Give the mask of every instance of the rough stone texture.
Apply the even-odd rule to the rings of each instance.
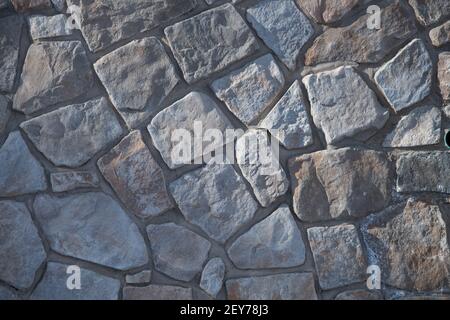
[[[225,103],[232,113],[246,125],[253,123],[275,100],[277,96],[281,91],[285,83],[285,79],[280,69],[272,55],[268,54],[259,58],[240,69],[234,71],[224,77],[214,81],[211,86],[217,97]]]
[[[313,17],[316,22],[322,24],[329,24],[338,21],[342,18],[348,13],[355,7],[359,4],[363,4],[369,1],[365,0],[325,0],[327,1],[319,0],[296,0],[296,3],[312,17]]]
[[[73,32],[68,28],[66,28],[67,21],[67,17],[63,14],[59,14],[54,16],[32,16],[28,18],[28,22],[30,26],[30,31],[32,39],[34,40],[62,36],[69,35]]]
[[[44,195],[39,195],[35,200],[33,205],[35,214],[52,249],[61,254],[89,261],[120,270],[124,270],[145,265],[148,261],[148,255],[144,240],[137,227],[118,204],[110,197],[101,193],[86,193],[59,197]]]
[[[381,24],[382,28],[379,30],[367,28],[368,15],[362,16],[349,26],[338,28],[329,28],[322,34],[315,39],[313,44],[308,50],[306,54],[305,61],[305,65],[313,65],[321,63],[337,61],[352,61],[360,63],[377,63],[392,51],[399,47],[413,35],[417,32],[413,19],[409,18],[409,12],[404,8],[397,1],[381,10]]]
[[[450,100],[450,52],[445,52],[440,54],[439,53],[438,72],[438,78],[440,90],[443,99],[446,100]]]
[[[99,187],[100,182],[98,177],[95,173],[87,171],[65,171],[63,172],[57,172],[51,173],[50,178],[52,188],[53,192],[65,192],[75,190],[81,188],[94,188]]]
[[[229,280],[226,283],[228,299],[233,300],[317,300],[317,296],[313,276],[311,273],[293,273],[289,274],[280,274],[268,276],[252,277]]]
[[[98,161],[98,166],[103,175],[113,188],[126,207],[138,216],[142,218],[154,217],[171,208],[172,205],[166,189],[164,177],[161,169],[153,157],[145,144],[139,131],[134,131],[126,137],[115,147]]]
[[[22,18],[18,16],[10,16],[8,17],[0,18],[0,91],[9,92],[13,92],[15,78],[18,65],[20,44],[23,22]]]
[[[225,264],[221,258],[214,258],[210,260],[205,266],[203,270],[200,283],[200,287],[212,297],[216,297],[220,291],[222,287],[225,274]]]
[[[51,4],[50,0],[10,0],[13,6],[17,12],[22,13],[33,11],[42,10],[51,8]]]
[[[125,287],[123,290],[123,296],[124,300],[192,300],[192,289],[183,287],[162,285],[150,285],[146,287]]]
[[[339,287],[366,280],[366,263],[355,226],[346,224],[329,227],[314,227],[307,230],[309,241],[313,255],[320,285],[324,289],[330,289]]]
[[[1,255],[0,264],[0,279],[19,289],[25,289],[29,287],[33,284],[36,272],[46,259],[46,254],[37,229],[33,223],[30,213],[25,205],[22,203],[10,201],[0,201],[0,251]]]
[[[382,128],[386,122],[389,116],[388,111],[380,105],[375,94],[368,86],[352,66],[344,66],[336,69],[306,76],[303,80],[309,95],[311,106],[311,112],[314,122],[318,128],[322,130],[328,144],[332,144],[346,138],[352,137],[358,134],[375,131]]]
[[[436,47],[440,47],[450,42],[450,21],[448,21],[443,24],[429,31],[429,37],[431,38],[432,44]]]
[[[227,240],[240,228],[252,219],[257,209],[257,204],[247,189],[243,179],[239,176],[231,165],[226,164],[222,165],[209,164],[205,167],[186,174],[170,184],[169,188],[183,215],[187,221],[198,226],[209,236],[218,242],[223,243]]]
[[[249,28],[234,7],[229,4],[228,4],[206,11],[189,19],[185,20],[166,28],[164,31],[175,57],[183,72],[185,78],[188,83],[192,83],[221,70],[233,63],[255,52],[259,47],[255,38]]]
[[[126,276],[125,280],[127,284],[136,284],[149,283],[151,279],[152,273],[152,271],[150,270],[145,270],[138,273],[126,275]]]
[[[46,190],[47,184],[44,169],[41,165],[30,152],[19,131],[16,131],[9,134],[8,138],[0,149],[0,196],[3,197],[23,195]]]
[[[428,52],[422,40],[415,39],[400,51],[395,57],[380,68],[375,75],[375,81],[382,92],[395,111],[399,111],[412,105],[422,100],[430,94],[433,72],[433,64]]]
[[[378,291],[360,290],[352,290],[348,291],[345,291],[338,294],[335,298],[335,300],[352,300],[350,301],[357,300],[382,300],[382,296]]]
[[[136,40],[118,49],[99,59],[94,65],[95,70],[106,89],[110,97],[113,104],[118,110],[131,128],[139,124],[154,110],[161,104],[179,82],[179,78],[162,45],[157,38],[151,37],[140,40]]]
[[[17,294],[14,291],[2,286],[0,286],[0,301],[8,301],[19,300],[19,298]],[[1,1],[0,3],[0,9],[1,7]]]
[[[400,155],[397,161],[397,191],[405,193],[410,192],[431,192],[450,193],[450,176],[448,173],[450,169],[450,152],[446,151],[437,151],[411,152]]]
[[[450,119],[450,105],[449,105],[445,107],[444,108],[444,113],[446,117]]]
[[[245,269],[255,269],[286,268],[298,266],[304,263],[305,259],[305,248],[300,231],[297,226],[288,205],[283,205],[267,218],[254,226],[247,232],[238,238],[231,246],[228,250],[228,254],[233,262],[238,268]]]
[[[418,20],[422,25],[428,26],[432,24],[436,23],[440,21],[444,18],[450,16],[450,3],[446,0],[425,0],[427,1],[419,0],[409,0],[409,4],[413,7]]]
[[[47,268],[43,278],[31,295],[31,300],[117,300],[120,289],[120,281],[97,273],[86,269],[80,269],[81,281],[81,290],[71,290],[67,288],[67,281],[70,276],[67,272],[68,265],[51,262],[47,265]]]
[[[59,41],[55,42],[44,42],[30,45],[25,61],[20,81],[20,84],[14,99],[13,109],[27,114],[31,114],[57,104],[67,102],[80,96],[93,87],[93,74],[83,46],[80,41]]]
[[[0,95],[0,134],[1,136],[6,129],[11,112],[9,108],[9,103],[10,105],[9,99],[4,96]]]
[[[248,9],[246,15],[247,19],[268,47],[271,48],[280,59],[289,69],[295,69],[298,56],[303,47],[313,35],[314,31],[313,27],[306,16],[298,9],[292,0],[263,0]]]
[[[21,127],[39,151],[43,153],[51,162],[57,166],[77,167],[82,165],[88,161],[103,148],[110,144],[122,135],[122,129],[113,111],[105,98],[94,100],[81,104],[73,105],[62,108],[22,123]]]

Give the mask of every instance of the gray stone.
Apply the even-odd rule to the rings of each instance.
[[[450,119],[450,105],[449,105],[445,107],[444,108],[444,113],[446,117]]]
[[[138,284],[149,283],[151,279],[152,273],[152,271],[150,270],[145,270],[138,273],[132,274],[127,274],[125,280],[127,284]]]
[[[39,222],[51,248],[61,254],[89,261],[120,270],[125,270],[141,266],[148,262],[148,255],[144,240],[137,227],[119,205],[119,204],[110,197],[101,193],[85,193],[61,197],[42,195],[37,196],[34,202],[34,209],[36,217]]]
[[[211,86],[217,97],[224,102],[233,114],[245,124],[248,125],[256,121],[261,114],[273,103],[282,90],[285,83],[285,79],[280,69],[272,55],[268,54],[261,57],[241,68],[232,72],[224,77],[214,81]]]
[[[433,74],[433,64],[429,54],[422,40],[416,39],[400,50],[396,56],[381,67],[375,74],[374,78],[376,83],[388,101],[395,111],[399,111],[412,105],[422,100],[430,94]]]
[[[253,54],[259,47],[257,42],[250,29],[239,14],[231,4],[224,5],[204,12],[198,15],[165,28],[164,32],[168,40],[175,57],[183,72],[185,78],[188,83],[192,83],[221,70],[243,58]]]
[[[99,187],[100,182],[98,177],[95,173],[87,171],[63,171],[61,172],[57,172],[51,173],[50,178],[51,183],[53,192],[65,192],[70,191],[81,188],[95,188]]]
[[[248,9],[246,15],[247,19],[268,47],[271,48],[280,59],[289,69],[293,70],[296,68],[297,58],[304,45],[307,43],[314,33],[313,27],[306,16],[300,11],[292,0],[263,0]]]
[[[440,54],[439,53],[438,72],[438,78],[440,90],[443,99],[446,100],[450,100],[450,52],[444,52]]]
[[[123,131],[116,116],[104,97],[96,100],[92,100],[82,104],[73,105],[62,108],[22,123],[20,126],[24,131],[39,151],[56,166],[78,167],[90,160],[94,155],[120,137]]]
[[[329,227],[314,227],[307,230],[310,246],[312,251],[320,285],[324,289],[331,289],[366,280],[366,263],[356,229],[353,225],[345,224]]]
[[[25,205],[22,203],[10,201],[0,201],[0,250],[2,258],[0,261],[0,279],[19,289],[26,289],[32,285],[38,268],[42,265],[46,258],[46,253],[37,229],[33,223],[30,213]]]
[[[0,301],[8,301],[19,300],[19,298],[17,294],[14,291],[2,286],[0,286]],[[0,9],[2,5],[0,0],[0,2]]]
[[[92,88],[94,84],[92,68],[81,42],[77,41],[58,41],[54,42],[44,42],[30,45],[25,61],[21,77],[20,85],[14,98],[13,108],[28,115],[42,110],[50,106],[69,101],[81,96]]]
[[[44,169],[41,165],[30,152],[19,131],[16,131],[9,134],[8,138],[0,149],[0,196],[4,197],[28,194],[46,190],[47,188],[47,184]]]
[[[299,81],[297,79],[285,94],[275,106],[259,124],[258,127],[266,129],[274,136],[278,139],[285,148],[290,149],[304,148],[313,144],[313,136],[309,118],[306,109],[305,99],[302,93]]]
[[[70,35],[72,32],[70,28],[66,28],[67,21],[67,17],[63,14],[59,14],[52,16],[31,16],[28,18],[28,22],[30,29],[30,33],[33,40],[62,36]]]
[[[345,291],[338,294],[335,298],[335,300],[351,300],[349,301],[364,300],[366,301],[371,300],[383,300],[383,298],[381,294],[377,291],[361,290],[351,290],[349,291]]]
[[[126,207],[128,207],[133,213],[142,218],[154,217],[173,207],[166,189],[163,172],[151,154],[148,148],[145,144],[139,131],[134,131],[125,137],[121,142],[98,161],[98,166],[103,175],[113,188]]]
[[[22,18],[16,15],[5,17],[0,19],[0,92],[12,92],[14,88],[14,83],[18,66],[20,43],[22,32],[23,23]]]
[[[305,246],[300,232],[288,206],[283,205],[268,217],[254,226],[248,231],[237,239],[228,250],[228,254],[233,262],[238,268],[245,269],[257,269],[286,268],[295,267],[301,265],[305,262]]]
[[[423,25],[428,26],[432,24],[436,23],[442,20],[446,17],[450,16],[450,3],[446,0],[429,0],[425,1],[421,0],[409,0],[409,4],[413,7],[417,18],[419,22]]]
[[[430,29],[429,36],[433,45],[436,47],[440,47],[446,44],[450,43],[450,21],[448,21],[443,24],[431,30]]]
[[[23,13],[35,11],[50,9],[51,8],[51,4],[50,0],[10,0],[16,11],[20,13]]]
[[[9,0],[0,0],[0,9],[7,8],[9,5]]]
[[[200,283],[200,287],[212,297],[216,297],[220,291],[222,287],[225,274],[225,264],[221,258],[214,258],[209,260],[203,270]]]
[[[8,121],[10,117],[11,113],[9,106],[10,103],[8,98],[4,96],[0,95],[0,135],[2,135],[6,129],[8,124]]]
[[[328,144],[333,144],[347,138],[364,133],[368,134],[380,129],[384,126],[389,117],[389,113],[378,101],[376,95],[368,86],[352,66],[344,66],[330,71],[326,71],[304,77],[303,81],[308,92],[311,105],[311,112],[315,125],[323,131],[326,140]]]
[[[292,273],[288,274],[281,274],[266,276],[252,277],[229,280],[226,283],[228,299],[233,300],[317,300],[317,297],[314,280],[312,273]]]
[[[55,9],[60,12],[65,12],[66,4],[66,0],[51,0],[52,3]]]
[[[34,300],[117,300],[120,289],[120,281],[83,268],[80,269],[80,273],[81,289],[76,289],[70,290],[67,286],[71,273],[67,274],[70,266],[61,263],[49,262],[43,278],[39,283],[29,299]]]
[[[157,109],[178,83],[179,79],[171,62],[161,43],[153,37],[133,41],[126,45],[104,56],[95,62],[94,67],[101,81],[105,87],[110,97],[113,104],[124,118],[130,127],[135,127],[148,117],[151,112]]]
[[[211,245],[209,241],[184,227],[171,223],[167,223],[160,225],[151,225],[147,226],[147,232],[150,242],[154,265],[157,270],[175,279],[185,281],[191,281],[202,269],[203,265],[207,258]]]
[[[330,24],[338,21],[341,19],[354,8],[370,1],[366,0],[328,0],[324,1],[320,0],[296,0],[296,3],[312,17],[317,23],[324,24]]]
[[[227,240],[239,229],[252,219],[258,207],[256,202],[247,189],[244,181],[236,172],[232,166],[228,164],[221,165],[215,164],[209,164],[205,167],[186,174],[170,184],[169,188],[183,215],[187,221],[198,226],[209,236],[218,242],[223,243]]]
[[[192,289],[177,286],[157,285],[150,285],[146,287],[130,287],[128,286],[123,289],[123,299],[126,300],[192,300]]]

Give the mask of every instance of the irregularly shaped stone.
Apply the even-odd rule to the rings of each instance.
[[[445,18],[445,17],[450,16],[450,3],[446,0],[425,0],[427,1],[419,0],[409,0],[409,4],[413,7],[417,18],[419,22],[423,25],[428,26],[438,22]]]
[[[366,280],[366,264],[356,229],[353,225],[345,224],[329,227],[314,227],[307,230],[310,246],[312,251],[320,285],[324,289],[330,289],[339,287]]]
[[[261,268],[265,269],[276,268],[288,268],[298,266],[305,262],[305,246],[300,232],[288,206],[284,204],[268,217],[254,226],[247,232],[238,238],[231,246],[228,250],[228,254],[233,262],[238,268],[245,269],[256,269]]]
[[[352,61],[360,63],[376,63],[383,59],[385,56],[400,46],[412,36],[417,30],[413,19],[409,18],[409,12],[397,1],[381,10],[381,30],[367,28],[367,24],[370,18],[369,14],[362,16],[351,25],[339,28],[329,28],[323,34],[316,38],[313,44],[306,54],[305,61],[305,65],[313,65],[327,62],[342,61]]]
[[[412,105],[422,100],[430,94],[431,90],[433,65],[429,54],[422,40],[415,39],[405,47],[391,60],[386,63],[376,72],[374,77],[375,81],[388,101],[395,111],[399,111]]]
[[[311,16],[312,16],[317,23],[324,24],[329,24],[338,21],[342,18],[354,8],[359,4],[364,4],[368,2],[367,0],[325,0],[327,1],[319,0],[296,0],[296,3]]]
[[[444,100],[450,100],[450,52],[444,52],[440,54],[439,53],[438,72],[438,77],[441,95]]]
[[[285,81],[285,79],[280,69],[272,55],[268,54],[259,58],[240,69],[234,71],[224,77],[214,81],[211,86],[217,97],[224,102],[233,114],[245,124],[248,125],[256,121],[261,114],[274,102],[278,94],[282,91]]]
[[[47,184],[44,169],[41,165],[30,152],[20,133],[16,131],[9,134],[8,138],[0,149],[0,196],[5,197],[23,195],[46,190]]]
[[[128,287],[128,286],[123,289],[123,299],[126,300],[192,300],[192,289],[183,287],[162,285],[150,285],[146,287]]]
[[[255,52],[259,47],[256,40],[251,31],[237,11],[229,4],[224,5],[204,12],[198,15],[165,28],[164,32],[168,40],[175,57],[183,72],[185,78],[188,83],[192,83],[221,70],[233,63]]]
[[[115,140],[119,138],[123,131],[117,118],[105,98],[94,100],[81,104],[73,105],[62,108],[22,123],[20,126],[25,132],[36,147],[41,152],[56,166],[79,167],[88,161],[103,148]]]
[[[156,216],[171,208],[172,204],[168,195],[162,170],[154,159],[149,150],[145,144],[139,131],[133,131],[116,146],[98,161],[98,166],[103,175],[113,188],[126,207],[138,216],[142,218],[146,218]]]
[[[2,286],[0,286],[0,301],[8,301],[19,300],[19,298],[17,294],[14,291]],[[1,2],[0,0],[0,9],[1,7]]]
[[[9,99],[4,96],[0,95],[0,134],[1,136],[6,129],[11,112],[10,113],[9,104],[10,104]]]
[[[50,0],[10,0],[12,4],[17,12],[22,13],[33,11],[49,9],[51,8],[51,4]]]
[[[0,92],[12,92],[14,88],[14,81],[15,81],[19,57],[20,43],[22,32],[23,21],[21,17],[14,15],[13,16],[5,17],[0,19]]]
[[[216,103],[208,96],[202,93],[196,92],[192,92],[187,95],[159,113],[155,116],[148,127],[148,130],[155,146],[160,152],[163,159],[172,170],[195,161],[202,160],[203,157],[211,152],[220,148],[225,144],[232,142],[234,138],[225,134],[227,129],[234,129],[231,123],[220,110]],[[199,137],[202,141],[201,150],[195,149],[195,144],[192,140],[196,137],[196,128],[206,133],[209,129],[218,130],[222,133],[224,141],[215,139],[211,141]]]
[[[59,103],[67,102],[80,96],[93,87],[93,75],[91,67],[81,42],[77,41],[58,41],[54,42],[44,42],[31,45],[28,51],[22,73],[20,85],[14,98],[13,108],[26,114],[31,114]]]
[[[169,188],[183,215],[187,221],[198,226],[209,236],[218,242],[223,243],[228,239],[240,228],[252,219],[257,209],[257,204],[247,189],[243,179],[239,176],[231,165],[227,164],[221,165],[209,164],[205,167],[186,174],[170,184]]]
[[[352,137],[358,134],[371,133],[383,127],[389,116],[389,112],[379,103],[375,94],[368,86],[352,66],[344,66],[330,71],[326,71],[304,77],[303,81],[308,92],[311,105],[311,112],[314,122],[318,128],[322,130],[325,136],[327,143],[332,144],[344,139]]]
[[[271,48],[284,64],[291,70],[295,69],[298,56],[303,47],[313,35],[314,31],[313,27],[306,16],[298,9],[294,2],[290,0],[286,1],[272,0],[263,0],[248,9],[246,15],[248,20],[257,33],[264,41],[269,48]]]
[[[450,176],[448,173],[450,169],[450,152],[446,151],[430,151],[426,152],[410,152],[400,155],[397,161],[397,191],[405,193],[410,192],[431,192],[450,193]]]
[[[33,40],[36,40],[46,38],[62,36],[69,35],[72,33],[71,29],[66,28],[67,21],[67,17],[63,14],[51,16],[32,16],[28,18],[28,22],[30,27],[30,33]]]
[[[0,279],[19,289],[25,289],[31,286],[35,278],[35,274],[46,258],[46,253],[36,227],[33,223],[30,213],[25,205],[22,203],[10,201],[0,201],[0,250],[1,254],[0,265]]]
[[[170,93],[179,82],[179,78],[162,45],[157,38],[152,37],[134,41],[118,49],[99,59],[94,65],[95,70],[106,89],[110,97],[113,104],[118,110],[127,122],[130,127],[134,127],[148,117],[151,111],[155,110]]]
[[[317,300],[317,296],[313,277],[312,273],[292,273],[288,274],[281,274],[266,276],[252,277],[229,280],[226,283],[228,299],[233,300]]]
[[[313,144],[313,137],[308,114],[307,113],[305,104],[305,100],[302,93],[299,81],[297,79],[285,94],[264,119],[259,123],[258,127],[266,129],[281,142],[282,145],[288,149],[304,148]]]
[[[449,105],[445,107],[444,108],[444,113],[446,117],[450,119],[450,105]]]
[[[338,294],[335,298],[335,300],[352,300],[350,301],[357,300],[381,300],[383,299],[381,294],[377,291],[361,290],[351,290],[349,291],[345,291]]]
[[[309,222],[316,222],[348,216],[360,217],[380,210],[386,207],[390,201],[391,179],[393,172],[385,154],[369,150],[358,150],[346,148],[344,149],[323,151],[294,158],[289,161],[293,193],[293,205],[295,212],[301,220]]]
[[[52,3],[55,9],[60,12],[67,12],[65,11],[66,5],[66,0],[51,0]]]
[[[431,39],[432,43],[435,47],[440,47],[450,42],[450,21],[448,21],[443,24],[431,30],[430,29],[429,35]]]
[[[215,298],[220,291],[222,287],[225,274],[225,264],[221,258],[214,258],[209,260],[203,270],[200,283],[200,287],[206,292],[213,297]]]
[[[62,172],[57,172],[51,173],[50,178],[51,183],[53,192],[63,192],[70,191],[81,188],[94,188],[98,187],[100,183],[98,177],[95,173],[87,171],[64,171]]]
[[[145,270],[138,273],[126,275],[126,283],[129,284],[136,284],[149,283],[151,279],[152,271],[150,270]]]
[[[61,254],[89,261],[120,270],[125,270],[141,266],[148,262],[148,255],[144,240],[137,227],[118,204],[110,197],[101,193],[85,193],[61,197],[42,195],[37,196],[34,202],[34,208],[35,214],[52,249]]]
[[[150,242],[155,268],[159,271],[175,279],[186,281],[191,281],[197,273],[201,272],[204,262],[206,261],[211,245],[209,241],[184,227],[171,223],[159,225],[151,225],[147,226],[147,232]]]
[[[120,281],[86,269],[80,269],[81,281],[81,289],[70,290],[67,286],[68,278],[70,274],[68,275],[67,271],[70,266],[61,263],[49,262],[43,278],[31,295],[31,300],[117,300],[120,288]]]

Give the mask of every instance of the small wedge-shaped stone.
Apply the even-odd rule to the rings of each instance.
[[[409,0],[409,4],[413,7],[417,18],[422,25],[428,26],[432,24],[436,23],[442,20],[446,17],[450,16],[450,2],[447,0]]]
[[[450,43],[450,21],[448,21],[442,25],[430,30],[429,35],[431,39],[432,43],[435,47],[440,47],[448,43]]]
[[[23,25],[22,18],[16,15],[11,16],[0,19],[0,92],[12,92],[14,87],[14,81],[15,81],[19,58],[20,43],[22,32],[22,27]]]
[[[213,297],[216,297],[220,291],[222,287],[225,274],[225,264],[221,258],[214,258],[210,259],[203,270],[200,283],[200,287],[206,292]]]
[[[98,177],[95,173],[87,171],[66,171],[64,172],[59,172],[51,173],[50,178],[51,183],[53,192],[64,192],[73,190],[81,188],[93,188],[98,187],[100,183]]]
[[[123,288],[123,299],[126,300],[177,300],[193,300],[192,292],[192,288],[186,288],[177,286],[157,285],[150,285],[146,287],[131,287],[131,286]]]
[[[32,16],[28,18],[28,23],[30,27],[30,33],[33,40],[37,40],[46,38],[62,36],[69,35],[72,33],[71,29],[66,27],[68,22],[66,15],[62,14],[52,16],[46,16],[40,15],[36,16]]]
[[[11,113],[9,106],[10,103],[8,98],[2,95],[0,95],[0,135],[2,135],[6,128],[8,124],[8,121],[10,117]]]
[[[366,0],[302,0],[296,0],[296,3],[306,12],[313,17],[316,22],[322,24],[329,24],[338,21],[342,18],[354,8],[360,4],[364,4],[370,1]]]
[[[152,273],[152,271],[150,270],[145,270],[138,273],[132,274],[128,274],[125,279],[127,284],[136,284],[149,283],[151,279]]]
[[[444,52],[440,54],[439,53],[438,72],[438,78],[440,90],[443,99],[446,100],[450,100],[450,52]]]

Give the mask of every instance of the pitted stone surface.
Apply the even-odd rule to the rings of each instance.
[[[99,187],[99,178],[95,173],[87,171],[64,171],[58,172],[51,173],[50,178],[51,183],[53,192],[63,192],[75,190],[81,188],[94,188]]]
[[[38,15],[29,17],[28,22],[30,26],[30,30],[31,36],[33,40],[37,40],[47,38],[70,35],[73,32],[68,28],[66,27],[67,23],[67,17],[63,14],[53,16],[44,16]]]
[[[425,1],[421,0],[409,0],[409,3],[413,8],[418,19],[421,24],[427,26],[436,23],[440,21],[446,17],[450,16],[450,3],[446,0],[429,0]]]
[[[444,52],[440,54],[439,53],[438,70],[438,80],[441,94],[443,99],[446,100],[450,100],[450,52]]]
[[[123,290],[123,296],[124,300],[192,300],[192,289],[177,286],[157,285],[150,285],[146,287],[125,287]]]
[[[450,42],[450,21],[448,21],[443,24],[431,30],[430,29],[429,35],[431,39],[432,43],[435,47],[440,47]]]
[[[222,288],[225,275],[225,264],[221,258],[214,258],[210,260],[205,266],[203,270],[200,283],[200,287],[212,297],[216,297],[219,292]]]
[[[13,91],[14,83],[18,66],[20,43],[22,32],[23,21],[21,17],[17,16],[10,16],[8,17],[0,18],[0,91],[9,92]]]
[[[311,16],[312,16],[317,23],[325,24],[329,24],[337,21],[344,17],[348,13],[355,7],[359,4],[365,4],[368,0],[325,0],[327,1],[319,0],[296,0],[296,3]]]

